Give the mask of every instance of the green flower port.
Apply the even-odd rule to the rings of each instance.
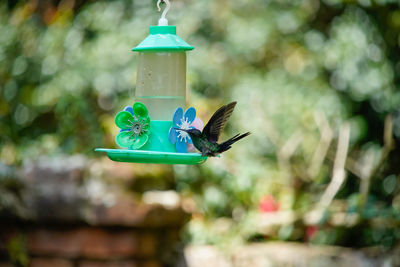
[[[132,107],[128,106],[122,111],[117,114],[115,118],[115,122],[117,126],[121,129],[115,139],[118,146],[134,150],[139,149],[144,146],[147,142],[151,133],[150,128],[150,118],[148,115],[148,111],[145,105],[137,101]]]

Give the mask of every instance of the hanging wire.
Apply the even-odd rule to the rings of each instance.
[[[166,5],[166,7],[163,12],[160,19],[159,18],[158,26],[168,26],[168,20],[166,19],[166,15],[169,10],[171,6],[169,0],[158,0],[157,2],[157,6],[159,13],[161,10],[160,4],[163,3],[167,4]]]

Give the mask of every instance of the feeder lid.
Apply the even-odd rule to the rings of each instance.
[[[132,51],[165,51],[182,51],[193,50],[195,47],[191,46],[178,36],[176,34],[176,26],[150,26],[150,35],[142,41],[139,45],[132,49]]]

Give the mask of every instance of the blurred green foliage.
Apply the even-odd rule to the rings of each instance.
[[[400,153],[396,145],[400,136],[400,12],[398,0],[268,0],[242,1],[236,0],[204,1],[173,0],[173,7],[168,16],[170,23],[177,25],[179,35],[197,48],[188,54],[188,74],[189,104],[196,107],[204,122],[219,105],[236,99],[239,103],[227,129],[226,137],[237,132],[252,131],[252,136],[237,144],[221,158],[210,159],[202,166],[174,166],[176,187],[184,196],[195,200],[194,218],[188,226],[188,235],[192,242],[211,243],[254,241],[271,238],[353,246],[383,245],[393,247],[400,238],[400,231],[396,229],[400,221]],[[147,35],[148,26],[157,22],[156,1],[130,0],[100,1],[64,1],[47,1],[39,6],[37,1],[1,2],[0,10],[0,161],[12,165],[42,154],[81,153],[93,155],[93,147],[114,147],[114,137],[118,130],[113,121],[114,114],[133,101],[137,58],[129,51]],[[331,181],[340,128],[347,124],[351,127],[346,169],[347,176],[329,207],[325,207],[317,220],[307,219],[316,207]],[[264,196],[273,196],[279,207],[271,210],[263,200]],[[273,226],[261,227],[264,215],[270,220],[279,220]]]
[[[17,177],[15,169],[13,167],[0,163],[0,216],[3,218],[11,217],[16,215],[21,217],[25,217],[26,211],[23,206],[22,195],[23,185]]]
[[[22,234],[18,234],[7,242],[6,247],[10,260],[13,265],[13,266],[22,267],[28,266],[29,260],[27,249],[26,245],[27,243],[26,237]]]

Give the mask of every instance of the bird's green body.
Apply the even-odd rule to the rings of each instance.
[[[206,135],[202,133],[201,136],[191,135],[191,138],[193,142],[193,145],[200,151],[201,151],[203,156],[216,154],[215,153],[218,151],[219,145],[216,143],[209,142]]]

